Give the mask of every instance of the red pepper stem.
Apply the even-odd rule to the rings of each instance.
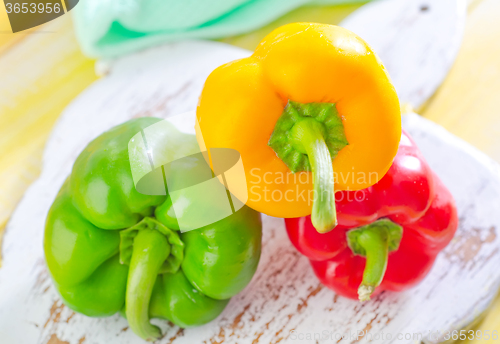
[[[370,299],[370,296],[378,285],[382,282],[387,267],[388,255],[388,236],[385,228],[375,228],[371,230],[366,230],[361,233],[358,238],[358,242],[364,249],[366,253],[366,262],[363,274],[363,278],[358,290],[359,301],[366,301]]]
[[[333,229],[337,224],[334,187],[334,177],[332,163],[332,158],[324,139],[324,129],[322,124],[311,118],[306,118],[295,124],[291,132],[293,145],[300,151],[304,151],[308,156],[312,171],[314,188],[314,196],[311,216],[312,224],[319,233],[326,233]]]
[[[166,237],[157,230],[149,229],[145,229],[139,231],[134,240],[132,256],[130,262],[126,295],[126,313],[127,319],[132,330],[142,338],[148,341],[153,341],[161,337],[161,330],[157,327],[151,324],[149,320],[149,307],[152,291],[158,274],[162,265],[170,254],[171,247]]]
[[[361,283],[358,290],[359,301],[365,301],[369,300],[376,287],[382,282],[387,266],[389,252],[397,250],[401,241],[404,228],[388,219],[383,218],[365,226],[359,227],[351,230],[347,232],[347,239],[348,245],[354,254],[366,257],[366,262]]]

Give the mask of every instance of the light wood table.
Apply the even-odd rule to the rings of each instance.
[[[10,29],[2,2],[0,2],[0,206],[0,233],[26,188],[39,175],[44,144],[62,109],[84,89],[98,78],[94,71],[94,61],[83,56],[79,50],[68,15],[24,33],[10,34]],[[469,14],[462,48],[455,65],[440,89],[420,110],[421,114],[438,123],[482,150],[498,161],[500,157],[500,119],[497,115],[500,101],[500,1],[496,0],[469,0]],[[330,7],[307,7],[292,12],[269,25],[249,34],[221,40],[248,49],[253,49],[266,33],[272,29],[288,22],[301,21],[316,21],[336,24],[358,7],[356,6],[334,6]],[[500,329],[500,305],[488,314],[482,326],[489,330]]]

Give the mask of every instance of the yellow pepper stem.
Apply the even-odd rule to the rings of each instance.
[[[313,206],[311,215],[313,224],[319,233],[325,233],[334,228],[337,223],[335,207],[334,178],[332,163],[341,149],[348,145],[341,117],[333,103],[301,103],[289,101],[282,114],[276,123],[268,144],[293,173],[302,172],[313,172],[314,193]]]
[[[324,129],[322,124],[311,118],[306,118],[295,124],[291,131],[292,143],[297,150],[305,152],[309,159],[313,175],[314,193],[313,206],[311,215],[312,223],[319,233],[325,233],[330,231],[337,225],[337,221],[335,203],[334,180],[332,162],[332,158],[324,139]]]

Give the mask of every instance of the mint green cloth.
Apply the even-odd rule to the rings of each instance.
[[[308,4],[338,4],[366,2],[368,0],[81,0],[72,12],[77,36],[84,53],[93,57],[114,57],[163,42],[184,39],[213,39],[240,34],[254,30],[274,20],[297,7]]]

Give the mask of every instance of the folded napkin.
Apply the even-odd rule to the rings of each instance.
[[[72,12],[77,36],[83,51],[88,55],[94,57],[113,57],[162,42],[184,39],[206,39],[219,38],[244,33],[258,28],[270,22],[288,12],[300,6],[308,4],[332,4],[361,3],[369,0],[81,0]]]

